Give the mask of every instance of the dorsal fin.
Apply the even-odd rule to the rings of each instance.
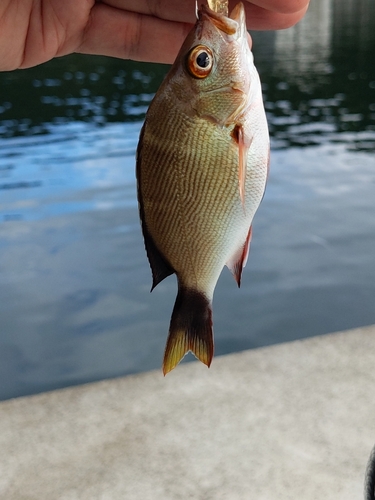
[[[163,280],[167,277],[174,273],[175,271],[172,267],[166,260],[161,253],[157,248],[152,238],[149,233],[145,224],[142,219],[142,227],[144,239],[145,246],[147,255],[151,268],[153,281],[151,291]]]
[[[151,268],[153,281],[151,291],[164,279],[175,272],[173,268],[158,249],[149,232],[145,218],[142,195],[140,187],[141,182],[140,177],[141,170],[140,166],[142,161],[142,152],[143,136],[145,128],[145,124],[144,123],[140,134],[140,138],[137,150],[136,159],[137,188],[139,212],[145,247],[147,255]]]

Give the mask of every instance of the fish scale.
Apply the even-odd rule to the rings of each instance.
[[[212,128],[202,120],[200,126],[193,125],[191,131],[187,130],[188,124],[184,124],[186,136],[191,139],[190,145],[179,141],[177,137],[182,123],[176,120],[177,126],[171,118],[175,135],[158,133],[158,144],[143,143],[144,165],[154,158],[154,168],[147,187],[143,190],[143,200],[152,200],[152,215],[150,215],[150,235],[159,242],[159,248],[162,253],[170,256],[169,261],[173,268],[181,270],[181,276],[188,285],[203,288],[200,282],[192,282],[191,278],[197,274],[196,269],[200,269],[200,281],[204,283],[212,280],[211,274],[220,272],[217,257],[210,252],[212,240],[217,240],[218,234],[231,231],[232,213],[235,208],[244,217],[243,211],[238,194],[238,187],[236,167],[238,163],[238,154],[234,147],[228,152],[228,147],[215,149],[211,146],[218,142],[209,137]],[[226,238],[221,238],[222,244],[216,249],[217,253],[222,253],[227,243]],[[163,144],[173,142],[175,148],[163,150]],[[231,169],[219,167],[224,163],[234,164]],[[190,254],[194,254],[194,266],[185,265],[191,261]],[[171,167],[174,173],[172,180],[170,177]],[[165,109],[165,103],[160,103],[161,108]],[[172,224],[177,217],[179,224]],[[201,137],[207,137],[207,141],[201,141]],[[234,159],[228,158],[231,152]],[[194,156],[194,162],[189,160]],[[188,203],[192,199],[195,203]],[[158,200],[157,206],[154,199]],[[194,146],[199,143],[199,147]]]
[[[269,154],[269,139],[259,79],[248,44],[243,4],[238,4],[229,17],[202,6],[196,25],[186,39],[174,64],[150,105],[141,134],[137,152],[137,179],[139,208],[145,245],[153,276],[153,288],[166,277],[175,272],[178,282],[178,291],[171,319],[163,364],[164,374],[174,368],[187,351],[191,351],[204,363],[209,366],[213,355],[212,304],[214,289],[224,264],[229,267],[239,286],[243,267],[246,263],[251,234],[252,219],[263,197],[267,177]]]

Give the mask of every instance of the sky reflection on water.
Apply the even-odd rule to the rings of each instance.
[[[71,56],[26,71],[0,74],[0,361],[0,399],[102,378],[159,368],[176,290],[175,279],[164,280],[150,296],[151,279],[138,221],[134,167],[134,156],[143,115],[167,68],[102,58]],[[298,27],[278,33],[254,33],[254,52],[262,78],[272,141],[271,173],[266,195],[255,220],[252,247],[241,290],[237,290],[229,271],[223,271],[214,298],[216,355],[375,322],[375,64],[375,15],[371,0],[352,1],[322,0],[312,2],[310,12]]]

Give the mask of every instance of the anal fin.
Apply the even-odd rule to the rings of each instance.
[[[243,269],[246,265],[249,253],[250,244],[252,236],[252,226],[250,226],[244,245],[237,250],[234,254],[228,261],[226,264],[232,273],[239,287],[240,287],[241,283],[241,278]]]

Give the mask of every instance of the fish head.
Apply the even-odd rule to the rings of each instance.
[[[250,48],[246,24],[246,18],[243,3],[238,3],[229,16],[214,12],[203,4],[198,13],[198,19],[194,27],[187,37],[167,78],[169,87],[178,100],[178,103],[187,115],[202,117],[222,126],[231,124],[243,114],[248,106],[252,80],[252,68],[256,73]]]

